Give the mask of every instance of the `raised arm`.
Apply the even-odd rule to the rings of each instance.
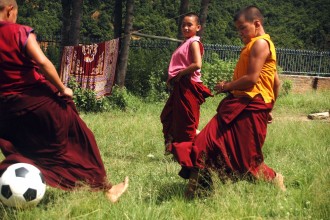
[[[26,49],[27,53],[30,57],[32,59],[36,62],[42,72],[49,81],[58,89],[60,93],[59,95],[61,96],[65,96],[72,97],[73,93],[71,89],[66,87],[62,82],[60,79],[55,67],[52,63],[45,55],[41,49],[36,39],[36,36],[32,33],[31,33],[27,40]]]

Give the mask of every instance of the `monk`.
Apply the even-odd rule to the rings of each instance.
[[[31,164],[39,168],[45,178],[46,183],[50,186],[60,188],[64,190],[70,190],[86,184],[94,190],[103,190],[110,202],[116,202],[128,187],[128,176],[123,182],[113,186],[107,179],[106,173],[94,135],[79,116],[72,99],[73,93],[71,89],[63,85],[54,66],[44,54],[37,43],[33,28],[27,26],[16,24],[18,9],[16,0],[0,0],[0,148],[5,158],[0,164],[0,176],[9,165],[20,162]]]
[[[186,194],[189,198],[194,197],[201,171],[213,170],[217,173],[221,179],[240,179],[245,178],[269,181],[277,185],[281,190],[286,191],[283,181],[283,176],[275,171],[264,163],[262,148],[266,137],[267,129],[267,123],[272,122],[272,116],[271,112],[279,92],[280,84],[276,68],[276,56],[275,47],[269,35],[265,33],[263,22],[264,18],[258,7],[250,6],[239,11],[234,18],[235,25],[245,45],[241,52],[240,57],[235,68],[232,82],[221,82],[216,85],[215,90],[219,93],[228,93],[229,95],[221,101],[217,109],[217,113],[197,136],[194,142],[186,142],[177,147],[177,151],[184,151],[188,152],[190,156],[190,160],[181,161],[181,165],[190,169],[190,176]]]
[[[202,57],[204,53],[204,48],[199,36],[197,34],[201,27],[199,18],[197,14],[191,12],[184,15],[182,20],[181,31],[185,39],[180,46],[176,49],[172,55],[168,70],[168,78],[167,83],[171,89],[171,94],[163,109],[160,117],[163,127],[163,131],[165,142],[165,154],[172,153],[178,158],[178,161],[186,160],[190,156],[184,151],[179,152],[175,150],[177,145],[182,142],[193,141],[198,131],[200,112],[200,105],[204,103],[206,97],[213,96],[208,88],[202,82],[201,77]],[[179,174],[183,178],[189,178],[188,172],[183,166]]]

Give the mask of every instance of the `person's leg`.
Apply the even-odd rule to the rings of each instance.
[[[199,170],[197,169],[191,169],[188,183],[187,187],[185,191],[185,198],[190,199],[191,199],[195,198],[197,189],[198,188],[199,176]]]

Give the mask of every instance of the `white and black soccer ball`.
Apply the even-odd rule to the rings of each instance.
[[[39,169],[34,166],[30,164],[24,163],[16,163],[8,167],[2,175],[0,179],[0,199],[2,203],[10,207],[23,208],[34,206],[38,204],[43,197],[45,193],[46,189],[46,185],[42,174]]]

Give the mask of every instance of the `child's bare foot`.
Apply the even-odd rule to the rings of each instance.
[[[285,192],[286,190],[286,188],[284,184],[284,178],[282,174],[278,173],[276,173],[276,175],[274,179],[273,178],[273,183],[283,191]]]
[[[129,178],[127,177],[126,176],[123,182],[113,186],[106,192],[106,195],[109,200],[114,203],[118,201],[118,200],[121,196],[127,189],[129,184]]]

